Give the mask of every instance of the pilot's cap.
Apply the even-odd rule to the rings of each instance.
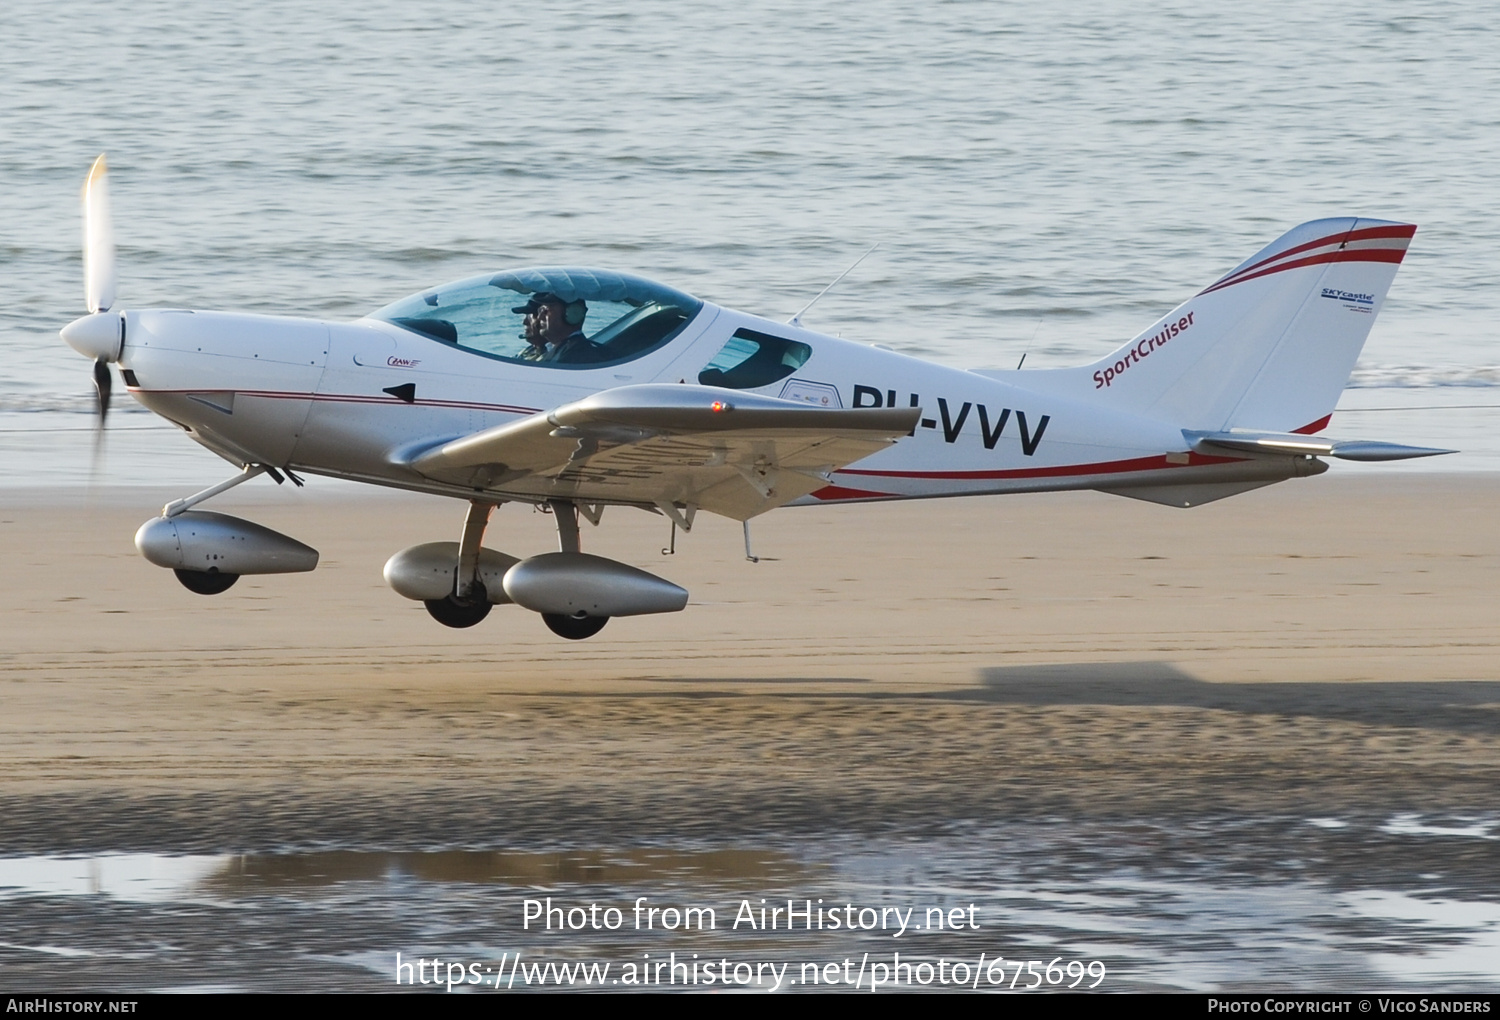
[[[512,312],[518,314],[531,314],[544,304],[559,304],[567,307],[569,303],[557,295],[549,292],[539,292],[530,296],[525,304],[512,308]]]

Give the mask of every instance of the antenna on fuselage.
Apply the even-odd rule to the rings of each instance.
[[[1043,320],[1045,316],[1039,318],[1035,328],[1026,348],[1023,353],[1017,366],[1017,372],[1021,369],[1028,354],[1034,342]]]
[[[882,243],[878,241],[843,272],[838,276],[801,309],[788,320],[786,324],[801,326],[800,317],[805,313],[835,286],[839,282],[852,271]]]

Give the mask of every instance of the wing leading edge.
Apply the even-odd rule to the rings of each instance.
[[[432,480],[518,497],[693,506],[737,520],[746,520],[827,485],[829,473],[886,448],[913,430],[921,409],[827,409],[720,388],[686,385],[647,384],[614,388],[519,421],[474,433],[413,456],[406,465]]]

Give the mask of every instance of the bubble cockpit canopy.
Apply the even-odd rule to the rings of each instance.
[[[487,274],[432,288],[377,310],[369,317],[392,323],[432,339],[488,357],[558,368],[596,367],[633,360],[669,342],[697,314],[703,302],[687,294],[643,278],[605,270],[564,267],[538,267]],[[537,300],[553,298],[566,308],[567,323],[584,337],[563,346],[535,347],[527,339],[523,321]]]

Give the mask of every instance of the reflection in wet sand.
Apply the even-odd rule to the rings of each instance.
[[[1398,814],[1382,817],[1136,819],[1127,823],[1050,821],[955,827],[930,839],[870,838],[785,842],[770,848],[663,847],[385,852],[344,850],[178,857],[142,854],[0,859],[6,922],[0,962],[17,981],[79,977],[73,958],[103,960],[113,987],[194,987],[211,978],[245,990],[377,990],[391,986],[394,956],[469,960],[487,968],[518,951],[530,959],[641,961],[671,954],[794,964],[901,955],[903,959],[1097,959],[1108,965],[1108,990],[1246,988],[1245,974],[1277,974],[1281,983],[1305,989],[1442,987],[1446,991],[1491,989],[1500,922],[1493,890],[1495,817]],[[758,929],[734,924],[740,903],[783,905],[788,901],[912,910],[907,930]],[[711,908],[718,922],[705,930],[537,926],[523,923],[524,902],[545,897],[564,910],[596,903],[629,919],[638,896],[657,906]],[[975,929],[933,930],[929,911],[955,908],[978,921]]]
[[[241,891],[324,886],[353,881],[415,879],[423,882],[496,884],[535,887],[566,885],[619,885],[660,881],[799,880],[813,876],[815,870],[782,853],[747,850],[688,851],[639,849],[622,851],[578,850],[549,853],[525,853],[457,850],[395,853],[343,851],[304,853],[236,855],[228,858],[224,867],[201,881],[203,889]]]
[[[636,848],[617,851],[586,849],[538,853],[466,850],[415,852],[328,851],[218,855],[105,854],[88,857],[50,856],[0,858],[0,896],[61,896],[100,895],[121,900],[147,902],[327,887],[357,882],[494,884],[539,889],[571,885],[616,886],[656,883],[793,883],[820,878],[828,869],[800,862],[788,854],[769,850]]]

